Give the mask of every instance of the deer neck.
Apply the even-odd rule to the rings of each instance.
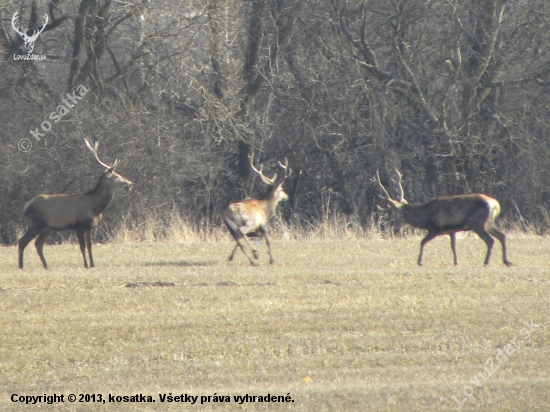
[[[274,197],[270,197],[272,198],[266,199],[265,206],[265,211],[267,218],[267,220],[271,219],[274,215],[279,202],[282,200],[280,199],[275,199]]]
[[[265,194],[265,195],[259,198],[263,210],[268,220],[272,217],[275,212],[277,202],[275,199],[275,192],[274,187],[270,187]]]
[[[91,208],[96,216],[102,213],[106,209],[113,197],[113,191],[108,187],[106,179],[104,175],[102,175],[99,180],[95,188],[91,191],[86,194]]]
[[[426,209],[418,205],[403,204],[400,209],[406,223],[413,227],[418,228],[422,228],[425,226],[426,218]]]

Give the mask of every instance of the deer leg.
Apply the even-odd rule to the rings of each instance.
[[[18,244],[19,260],[19,268],[23,270],[23,260],[24,250],[30,241],[37,236],[40,232],[40,230],[35,228],[29,228],[23,237],[19,240]]]
[[[223,220],[232,236],[237,243],[234,248],[228,260],[231,261],[233,260],[235,254],[237,249],[240,245],[239,244],[238,237],[238,233],[241,235],[237,226],[233,224],[234,223],[230,220]]]
[[[45,227],[40,233],[36,241],[35,242],[35,247],[45,270],[46,269],[48,268],[47,265],[43,252],[43,248],[44,244],[50,235],[52,231],[52,229],[48,227]]]
[[[270,241],[266,231],[264,227],[261,227],[259,230],[262,234],[265,239],[267,247],[268,247],[268,251],[270,258],[270,264],[273,264],[274,262],[271,249]]]
[[[454,265],[457,266],[458,264],[456,248],[456,233],[454,232],[450,233],[449,234],[451,243],[451,247],[453,252],[454,260]]]
[[[486,243],[487,247],[487,252],[484,264],[486,267],[489,263],[489,262],[494,241],[490,234],[483,228],[479,229],[471,229]]]
[[[77,236],[79,243],[80,249],[83,257],[84,263],[84,267],[88,269],[88,264],[86,258],[85,234],[85,230],[79,227],[76,231]]]
[[[91,233],[91,229],[85,231],[85,242],[87,247],[89,259],[90,261],[90,267],[94,267],[94,263],[92,255],[92,244]]]
[[[248,241],[246,237],[240,229],[231,221],[225,221],[226,224],[231,234],[237,243],[230,256],[228,260],[232,261],[237,248],[238,246],[242,250],[245,255],[249,260],[253,266],[256,265],[247,252],[240,240],[244,237]]]
[[[251,264],[251,265],[255,266],[258,265],[254,262],[246,251],[246,249],[242,243],[237,238],[237,243],[238,245],[249,260]],[[255,254],[254,256],[256,257],[256,253],[254,250]],[[246,239],[246,236],[243,237]],[[247,242],[248,244],[248,239]]]
[[[503,261],[506,266],[512,266],[512,262],[508,261],[506,255],[506,248],[505,235],[494,227],[490,227],[487,231],[489,232],[489,234],[493,236],[499,240],[502,246],[503,254]]]
[[[238,241],[234,248],[228,260],[231,261],[233,260],[235,253],[239,247]]]
[[[255,249],[254,248],[250,242],[247,236],[243,236],[244,239],[252,251],[253,253],[253,255],[256,260],[260,258],[259,257],[257,250]],[[242,233],[246,233],[247,232],[241,231]]]
[[[429,231],[426,236],[422,239],[421,244],[420,251],[418,259],[418,262],[417,262],[419,266],[422,266],[422,261],[423,249],[426,243],[427,243],[437,236],[435,233]]]

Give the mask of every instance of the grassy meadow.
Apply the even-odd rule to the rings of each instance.
[[[415,266],[420,238],[388,239],[375,236],[335,240],[273,240],[274,266],[270,266],[265,244],[260,247],[260,267],[251,267],[240,250],[233,262],[226,261],[234,245],[229,240],[155,243],[123,241],[94,246],[95,269],[84,270],[78,245],[69,243],[44,247],[50,270],[43,270],[32,243],[25,252],[25,270],[18,270],[16,247],[0,247],[0,410],[196,410],[411,411],[549,411],[550,407],[550,238],[517,234],[509,236],[509,258],[515,265],[509,269],[502,264],[500,244],[496,243],[489,267],[482,267],[486,245],[476,236],[458,237],[459,266],[454,268],[448,237],[436,239],[426,246],[423,267]],[[65,403],[29,405],[11,402],[11,396],[54,394],[65,394]],[[234,402],[234,395],[291,396],[293,403]],[[120,396],[141,394],[152,397],[156,403],[109,403],[108,394]],[[101,394],[106,403],[68,403],[68,394]],[[199,396],[195,404],[160,402],[159,394]],[[214,396],[230,396],[231,403],[214,402]],[[201,395],[212,399],[201,404]]]

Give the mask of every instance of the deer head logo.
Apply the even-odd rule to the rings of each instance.
[[[21,36],[25,43],[26,50],[28,54],[31,54],[34,48],[35,42],[46,26],[48,22],[48,16],[49,15],[45,14],[45,20],[42,29],[39,30],[35,29],[33,35],[29,37],[25,32],[21,32],[16,26],[16,20],[18,15],[17,11],[13,16],[12,21],[12,25],[15,31]]]

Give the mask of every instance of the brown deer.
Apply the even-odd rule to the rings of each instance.
[[[239,247],[250,261],[252,265],[256,265],[247,252],[242,242],[243,238],[252,251],[255,259],[259,258],[257,251],[252,246],[247,237],[254,237],[265,238],[270,258],[270,263],[274,264],[269,238],[267,234],[266,225],[271,218],[275,213],[278,203],[283,200],[287,200],[288,196],[283,190],[282,185],[286,179],[290,176],[291,171],[288,167],[288,162],[285,158],[285,165],[279,162],[279,166],[284,170],[284,176],[277,181],[277,173],[270,179],[263,174],[261,165],[259,170],[254,167],[253,156],[250,159],[251,167],[261,178],[264,183],[268,185],[268,189],[264,196],[258,199],[247,198],[240,202],[231,204],[226,210],[223,215],[223,219],[233,237],[237,243],[228,260],[232,261],[236,252]]]
[[[399,180],[399,187],[400,191],[398,200],[392,199],[383,185],[377,172],[376,179],[383,192],[387,201],[394,212],[394,231],[396,235],[406,223],[415,228],[428,230],[428,234],[422,239],[418,261],[418,265],[422,265],[423,248],[429,241],[438,236],[449,234],[454,258],[454,265],[458,264],[456,249],[456,232],[463,231],[473,231],[487,244],[487,252],[484,265],[488,265],[490,260],[491,252],[494,242],[492,235],[499,240],[502,246],[503,254],[503,261],[506,266],[513,265],[506,257],[506,250],[505,235],[496,228],[494,222],[500,212],[500,206],[497,200],[483,194],[458,195],[438,198],[421,205],[411,205],[405,200],[402,184],[402,174],[396,169]]]
[[[23,258],[24,250],[28,243],[38,235],[35,245],[36,249],[44,268],[47,269],[47,264],[43,254],[43,245],[53,231],[61,231],[72,230],[76,232],[84,262],[84,267],[88,268],[85,251],[86,245],[89,254],[90,266],[94,267],[92,253],[91,230],[98,222],[116,192],[123,190],[130,190],[133,185],[131,181],[114,172],[119,160],[117,158],[112,166],[100,161],[97,153],[98,141],[93,148],[85,138],[86,146],[94,155],[97,161],[106,169],[102,174],[95,188],[87,193],[75,194],[38,195],[24,205],[24,213],[29,229],[19,241],[19,268],[23,269]]]

